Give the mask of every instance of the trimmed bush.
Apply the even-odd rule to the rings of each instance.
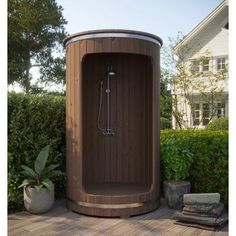
[[[167,169],[172,167],[167,167],[163,164],[168,165],[166,159],[168,156],[168,149],[164,148],[166,144],[171,140],[173,140],[178,143],[179,147],[185,149],[187,148],[193,155],[193,160],[192,164],[190,168],[189,176],[188,180],[190,180],[192,185],[192,192],[219,192],[221,195],[223,203],[228,203],[228,131],[219,131],[197,130],[162,130],[161,133],[161,158],[162,170]],[[164,170],[162,173],[162,180],[169,179]],[[171,172],[171,169],[168,171]]]
[[[228,130],[228,117],[221,117],[223,118],[219,118],[215,120],[214,120],[207,125],[205,129],[210,130]]]
[[[41,149],[45,146],[50,144],[50,152],[48,160],[48,164],[56,163],[60,164],[59,169],[65,172],[65,97],[61,96],[45,95],[27,95],[23,94],[9,93],[8,96],[8,206],[9,210],[23,209],[23,198],[22,189],[18,189],[18,187],[21,183],[22,177],[20,173],[22,164],[33,167],[34,160]],[[54,179],[56,190],[56,196],[63,195],[65,192],[65,177],[59,176]]]

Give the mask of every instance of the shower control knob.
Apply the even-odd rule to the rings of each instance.
[[[110,93],[110,89],[106,89],[106,93]]]

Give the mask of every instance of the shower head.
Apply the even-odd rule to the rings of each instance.
[[[116,72],[113,70],[112,65],[108,65],[107,70],[107,75],[112,76],[116,75]]]
[[[116,74],[114,71],[110,71],[109,73],[108,71],[108,75],[112,76]]]

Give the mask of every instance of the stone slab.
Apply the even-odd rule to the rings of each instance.
[[[183,214],[182,212],[176,212],[174,215],[174,219],[185,222],[193,223],[202,225],[211,226],[217,226],[221,225],[227,221],[229,219],[226,217],[208,217],[192,216]]]
[[[220,201],[220,194],[218,193],[197,193],[195,194],[184,194],[183,199],[184,205],[187,204],[198,204],[196,203],[205,204],[210,204],[219,203]]]

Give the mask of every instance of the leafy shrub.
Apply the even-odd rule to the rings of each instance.
[[[161,133],[161,156],[162,170],[170,168],[162,165],[164,165],[163,159],[164,161],[166,157],[166,151],[165,147],[171,139],[178,143],[179,147],[184,149],[187,148],[193,155],[193,161],[190,167],[189,175],[189,179],[191,182],[192,188],[192,192],[219,192],[221,196],[224,203],[228,202],[228,131],[219,131],[197,130],[162,130]],[[162,180],[165,180],[166,176],[165,176],[165,170],[162,176]],[[169,165],[166,162],[165,165]]]
[[[219,118],[215,120],[214,120],[207,125],[205,129],[210,130],[228,130],[228,117],[221,117],[223,118]]]
[[[23,94],[9,93],[8,98],[8,206],[10,210],[22,209],[23,203],[22,189],[17,188],[20,184],[22,180],[20,177],[21,167],[22,164],[29,166],[33,165],[35,157],[42,148],[47,145],[50,145],[50,151],[48,159],[48,164],[59,164],[59,169],[64,172],[65,170],[65,97],[48,95],[27,95]],[[65,193],[65,177],[59,176],[52,180],[55,182],[56,197]]]
[[[182,147],[181,142],[173,140],[166,140],[161,147],[162,165],[163,176],[165,180],[184,180],[188,178],[190,174],[189,171],[190,168],[193,160],[193,154],[188,150],[190,149],[186,148]]]
[[[160,117],[160,125],[161,129],[170,129],[171,127],[171,121],[164,117]]]

